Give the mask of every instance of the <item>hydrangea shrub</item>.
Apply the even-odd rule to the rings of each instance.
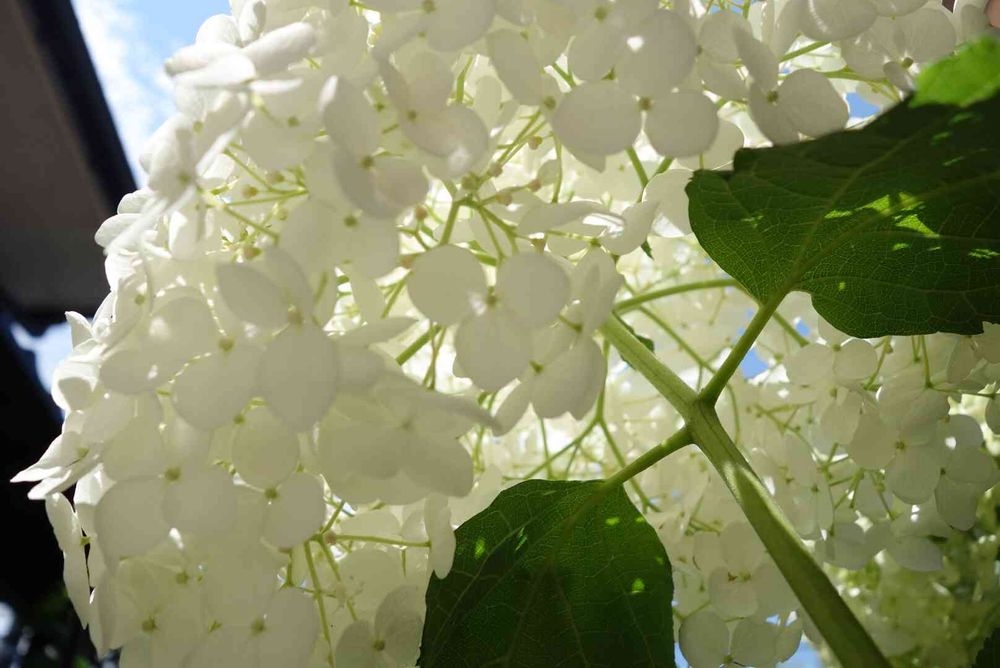
[[[74,352],[57,368],[52,393],[66,415],[62,433],[20,480],[46,505],[64,559],[67,593],[99,652],[120,648],[123,666],[674,666],[674,642],[693,667],[777,666],[809,639],[841,666],[968,666],[992,626],[1000,597],[996,568],[1000,344],[1000,56],[980,0],[958,1],[952,11],[926,0],[366,0],[231,0],[232,15],[214,16],[166,64],[178,111],[152,136],[140,160],[149,178],[98,230],[111,292],[92,320],[70,313]],[[881,110],[873,120],[852,116],[848,96]]]

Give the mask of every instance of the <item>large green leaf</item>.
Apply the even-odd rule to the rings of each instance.
[[[665,552],[657,536],[628,499],[620,485],[605,491],[600,481],[580,482],[531,480],[504,491],[486,510],[467,521],[456,531],[457,547],[453,569],[445,579],[432,578],[426,595],[427,609],[419,665],[423,668],[508,666],[521,668],[567,666],[674,667],[671,570]]]
[[[841,132],[800,144],[737,152],[732,172],[697,172],[688,187],[692,228],[708,254],[763,303],[796,289],[811,293],[816,311],[842,331],[861,337],[940,332],[980,333],[983,321],[1000,322],[1000,102],[998,74],[1000,44],[989,39],[929,69],[918,83],[919,93],[860,130]]]

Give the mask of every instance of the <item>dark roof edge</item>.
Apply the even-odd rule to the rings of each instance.
[[[75,127],[87,160],[90,164],[110,211],[114,211],[121,197],[137,188],[112,116],[70,0],[19,0],[25,14],[30,18],[36,41],[45,54],[56,87],[64,98],[66,108]]]

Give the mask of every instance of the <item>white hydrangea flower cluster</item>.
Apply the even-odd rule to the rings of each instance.
[[[167,64],[179,111],[153,136],[141,159],[148,187],[128,196],[99,232],[111,293],[91,322],[70,313],[74,351],[56,372],[53,394],[67,415],[61,436],[18,480],[36,482],[30,495],[45,500],[62,551],[69,596],[100,651],[121,647],[123,666],[408,666],[418,658],[427,578],[450,571],[456,526],[486,506],[504,485],[527,477],[582,478],[610,473],[672,432],[679,417],[594,336],[614,308],[654,335],[658,354],[695,386],[704,381],[745,322],[751,302],[707,261],[690,232],[684,186],[693,169],[725,167],[740,146],[790,142],[840,129],[850,122],[846,94],[854,91],[880,107],[902,98],[920,67],[986,29],[981,0],[960,1],[954,13],[925,0],[771,0],[766,3],[686,0],[232,0],[232,16],[215,16]],[[818,559],[838,569],[882,568],[882,590],[899,568],[928,572],[946,568],[938,540],[974,527],[978,501],[998,477],[967,395],[987,397],[985,420],[999,430],[1000,328],[976,337],[849,339],[818,321],[806,300],[790,299],[757,348],[768,369],[726,393],[731,428]],[[663,537],[675,569],[678,632],[683,652],[693,666],[774,665],[793,654],[810,623],[733,500],[700,453],[687,450],[650,469],[630,487]],[[890,654],[917,651],[931,641],[879,607],[880,601],[838,570],[845,592]]]

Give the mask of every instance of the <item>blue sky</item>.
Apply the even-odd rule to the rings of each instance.
[[[164,60],[180,47],[192,43],[201,23],[211,15],[230,12],[227,0],[72,0],[113,116],[138,183],[144,181],[136,161],[144,141],[169,115],[173,108],[169,81],[161,68]]]

